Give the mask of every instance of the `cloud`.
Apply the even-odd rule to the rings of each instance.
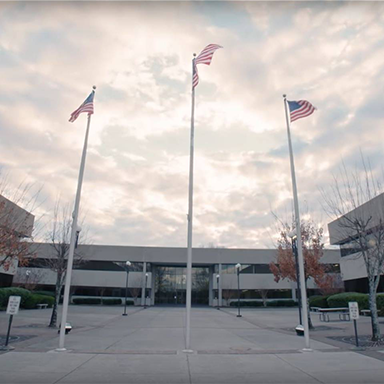
[[[383,138],[381,98],[384,82],[383,3],[310,2],[83,2],[29,3],[1,3],[0,10],[0,66],[3,74],[0,92],[0,111],[2,167],[10,172],[15,186],[26,178],[43,186],[39,212],[48,223],[55,198],[60,195],[63,203],[73,203],[87,118],[82,114],[74,124],[67,123],[70,113],[77,108],[89,93],[93,84],[97,85],[81,204],[81,210],[94,242],[104,244],[186,246],[191,95],[191,53],[199,53],[208,43],[219,43],[225,48],[216,51],[211,66],[199,66],[200,82],[196,90],[194,210],[194,243],[249,248],[272,246],[276,230],[272,210],[290,219],[292,206],[291,182],[282,94],[287,93],[289,99],[308,99],[319,109],[309,117],[291,125],[301,210],[326,226],[328,219],[322,210],[319,186],[328,186],[343,160],[350,169],[359,164],[360,149],[369,157],[375,174],[380,175]]]

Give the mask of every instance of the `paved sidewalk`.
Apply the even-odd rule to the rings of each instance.
[[[14,319],[13,335],[41,332],[39,336],[15,343],[15,350],[0,355],[0,383],[206,383],[382,383],[384,375],[384,361],[363,354],[359,351],[350,350],[312,339],[313,352],[303,352],[304,339],[283,329],[295,324],[295,312],[291,310],[277,310],[265,311],[257,315],[256,311],[243,311],[243,318],[237,318],[232,310],[220,311],[210,308],[192,308],[192,327],[191,338],[192,354],[184,354],[184,309],[155,307],[146,309],[130,308],[127,317],[121,316],[121,308],[89,307],[70,307],[70,320],[75,328],[66,338],[67,352],[54,352],[58,345],[57,331],[37,326],[43,325],[49,312],[43,311],[20,311],[20,317]],[[0,325],[3,330],[7,317],[1,312]],[[375,353],[384,359],[384,354]],[[27,326],[34,323],[35,328]]]

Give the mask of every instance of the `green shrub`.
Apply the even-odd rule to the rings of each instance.
[[[121,299],[105,298],[103,298],[102,301],[102,305],[121,305],[122,303]]]
[[[267,307],[292,307],[297,305],[297,303],[293,300],[272,300],[267,302]]]
[[[377,309],[380,310],[384,309],[384,293],[378,293],[377,296],[376,301],[377,305]]]
[[[348,307],[348,303],[352,301],[354,301],[358,302],[359,308],[360,309],[368,309],[369,307],[368,295],[367,294],[352,292],[343,292],[345,293],[341,293],[333,295],[329,297],[328,297],[327,301],[330,308],[343,307]]]
[[[384,317],[384,308],[383,308],[379,311],[378,312],[378,316],[380,317]]]
[[[21,298],[21,303],[19,307],[24,308],[26,302],[31,295],[30,291],[27,290],[22,288],[6,287],[8,288],[0,288],[0,307],[7,307],[8,303],[9,296],[20,296]]]
[[[40,291],[33,291],[33,294],[37,294],[47,296],[53,297],[54,299],[55,295],[55,292],[53,291],[48,291],[42,290]]]
[[[127,300],[126,303],[127,306],[134,306],[134,301],[130,300]]]
[[[269,307],[292,307],[297,305],[297,303],[293,300],[271,300],[266,302],[268,308]],[[261,301],[240,301],[240,307],[263,307],[263,302]],[[230,301],[230,306],[235,307],[239,306],[237,301]]]
[[[31,294],[27,299],[25,303],[24,308],[28,309],[32,309],[37,308],[37,304],[48,304],[49,309],[53,306],[54,302],[54,298],[50,296],[35,294]]]
[[[263,306],[263,303],[260,301],[240,301],[240,307],[259,307]],[[238,302],[236,301],[231,301],[230,304],[230,306],[236,307],[238,306]]]
[[[327,308],[329,307],[328,304],[327,300],[329,296],[329,295],[325,296],[311,296],[309,299],[309,306],[312,307]]]
[[[101,304],[101,298],[73,298],[72,301],[75,304],[85,304],[90,305],[97,304]]]

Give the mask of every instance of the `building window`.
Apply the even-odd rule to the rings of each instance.
[[[332,264],[325,264],[325,271],[328,273],[340,273],[340,265],[336,263]]]
[[[270,269],[269,264],[256,264],[254,265],[255,269],[255,273],[258,274],[270,274],[272,273]]]
[[[356,243],[352,242],[347,242],[343,244],[340,244],[340,251],[341,257],[344,257],[353,254],[361,252],[361,248],[358,247]]]
[[[269,264],[241,264],[240,274],[271,274],[272,272],[270,271]],[[225,274],[236,274],[237,272],[235,266],[235,264],[222,264],[222,273]],[[218,265],[216,270],[216,267],[214,271],[218,270]],[[217,273],[219,272],[214,272]]]
[[[236,272],[235,264],[222,264],[222,274],[235,274]]]

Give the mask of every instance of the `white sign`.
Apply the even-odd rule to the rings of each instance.
[[[21,298],[20,296],[10,296],[9,299],[6,313],[10,315],[14,315],[18,314]]]
[[[359,310],[358,303],[356,302],[349,302],[349,309],[350,317],[352,320],[356,320],[359,319]]]

